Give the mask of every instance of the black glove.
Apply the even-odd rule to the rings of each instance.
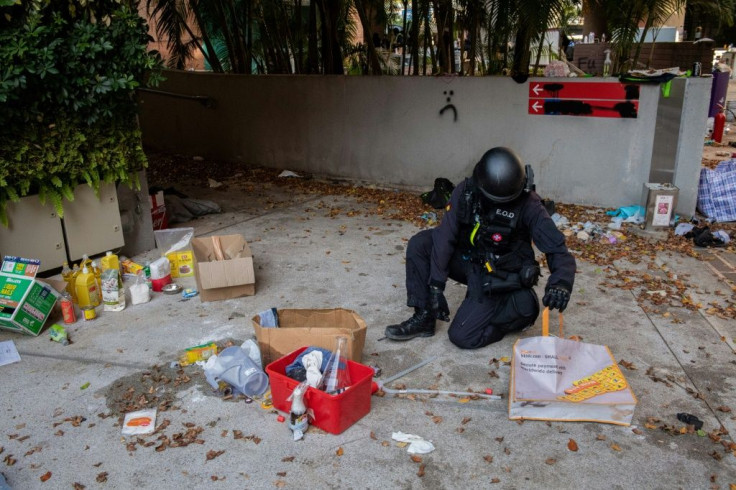
[[[567,306],[570,298],[570,293],[568,290],[558,286],[554,286],[546,289],[545,295],[542,300],[543,305],[552,309],[557,309],[561,312],[563,312]]]
[[[449,307],[442,289],[434,285],[429,287],[429,307],[435,318],[446,322],[450,320],[449,315]]]

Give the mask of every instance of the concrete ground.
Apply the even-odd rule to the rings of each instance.
[[[736,416],[736,321],[722,312],[734,307],[733,278],[736,255],[718,250],[710,262],[677,251],[668,243],[651,244],[651,254],[601,263],[583,246],[575,247],[579,270],[571,303],[565,314],[566,335],[578,335],[586,342],[608,345],[639,400],[631,427],[579,422],[509,421],[507,400],[460,402],[453,397],[371,397],[371,412],[338,436],[312,427],[298,443],[274,412],[240,399],[225,400],[213,395],[197,365],[178,370],[169,366],[183,349],[209,341],[242,341],[255,337],[250,318],[268,308],[349,308],[361,315],[368,325],[363,362],[381,367],[385,378],[434,355],[440,358],[394,382],[409,387],[459,391],[492,389],[497,394],[508,394],[511,347],[519,337],[539,335],[540,324],[478,351],[460,351],[447,338],[447,324],[439,322],[436,336],[402,343],[382,339],[385,325],[408,318],[404,286],[404,246],[419,227],[378,213],[375,205],[350,196],[303,192],[292,187],[249,181],[247,173],[229,181],[226,192],[195,185],[176,187],[191,196],[217,200],[224,212],[191,221],[198,236],[241,233],[252,246],[256,269],[257,295],[212,303],[155,293],[151,302],[116,313],[100,311],[98,319],[67,326],[72,345],[50,342],[47,329],[37,338],[0,331],[0,341],[13,340],[22,361],[1,367],[0,428],[0,471],[13,489],[58,488],[323,488],[451,488],[463,486],[510,488],[731,488],[736,484]],[[158,406],[157,433],[135,437],[121,436],[121,412],[130,407]],[[413,458],[391,438],[398,430],[432,440],[436,451]],[[680,411],[694,414],[704,422],[702,434],[694,433],[675,417]],[[446,292],[453,312],[466,292],[462,285],[450,282]],[[134,258],[140,262],[157,257],[155,249]],[[51,322],[63,322],[57,311]],[[192,287],[192,279],[178,281]],[[605,224],[605,215],[594,215]]]

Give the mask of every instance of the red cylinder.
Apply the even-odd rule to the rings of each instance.
[[[715,115],[714,119],[713,136],[713,140],[719,143],[723,142],[722,141],[726,118],[725,114],[722,111]]]

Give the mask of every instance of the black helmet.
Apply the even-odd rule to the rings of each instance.
[[[508,202],[517,198],[525,188],[526,180],[525,169],[520,159],[512,150],[502,147],[497,147],[489,150],[484,154],[474,168],[473,176],[475,183],[483,195],[494,202]]]

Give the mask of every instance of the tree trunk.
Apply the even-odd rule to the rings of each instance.
[[[319,67],[317,43],[318,39],[316,16],[316,4],[314,0],[311,0],[309,6],[308,33],[308,45],[307,74],[315,74],[319,73]]]
[[[375,47],[371,38],[371,30],[365,10],[365,5],[363,0],[354,0],[356,9],[364,32],[364,41],[367,47],[368,63],[372,75],[381,75],[382,73],[381,67]]]
[[[411,75],[418,76],[419,74],[419,36],[420,18],[418,15],[418,0],[412,0],[412,12],[413,14],[411,28],[411,51],[413,70]]]

